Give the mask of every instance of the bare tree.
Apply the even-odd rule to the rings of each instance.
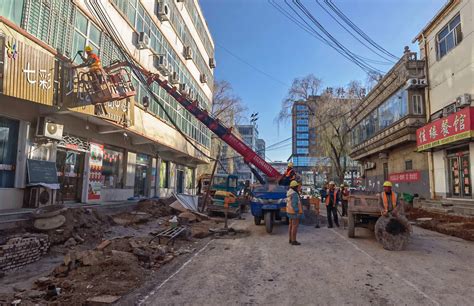
[[[240,122],[245,115],[247,108],[242,102],[240,97],[234,94],[233,89],[230,83],[224,80],[220,81],[215,81],[214,86],[213,102],[212,107],[212,115],[229,126],[232,126]]]
[[[358,81],[352,81],[344,89],[340,87],[334,93],[327,91],[316,100],[316,110],[315,114],[317,130],[320,141],[319,140],[320,153],[325,157],[329,158],[338,182],[343,184],[345,174],[348,168],[350,159],[349,155],[351,148],[349,120],[351,112],[360,102],[364,92]]]
[[[287,122],[290,117],[291,119],[291,112],[294,102],[302,100],[307,101],[310,96],[314,96],[318,95],[321,89],[322,84],[322,80],[318,78],[313,74],[310,74],[306,76],[301,78],[295,78],[285,98],[282,102],[280,111],[275,120],[278,123],[282,123]]]

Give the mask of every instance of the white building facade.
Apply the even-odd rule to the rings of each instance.
[[[148,87],[135,73],[130,73],[136,93],[133,97],[104,104],[104,107],[91,105],[90,101],[81,91],[80,74],[71,69],[72,61],[77,65],[81,62],[77,52],[89,44],[101,59],[103,67],[129,57],[142,68],[161,75],[196,99],[201,107],[210,109],[213,91],[214,45],[203,15],[197,0],[174,1],[168,0],[108,0],[102,1],[66,0],[37,1],[33,0],[4,0],[0,9],[0,135],[0,189],[0,210],[33,206],[31,189],[35,172],[55,164],[60,188],[56,195],[56,201],[89,203],[96,202],[122,201],[132,198],[168,196],[173,191],[191,193],[195,192],[197,165],[208,163],[211,142],[209,130],[185,110],[168,94],[155,83]],[[45,127],[55,133],[52,138]]]

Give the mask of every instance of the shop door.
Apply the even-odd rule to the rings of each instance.
[[[77,151],[62,149],[58,149],[57,154],[56,163],[60,185],[60,199],[63,201],[69,201],[80,202],[81,198],[83,177],[85,153]]]
[[[134,196],[139,197],[145,197],[146,195],[146,185],[147,173],[148,167],[144,165],[138,165],[137,163],[136,168],[135,175],[135,179]]]
[[[184,193],[184,171],[181,170],[177,170],[177,193]]]
[[[470,198],[472,197],[472,190],[470,172],[470,162],[468,153],[458,153],[455,155],[448,156],[448,160],[450,173],[450,192],[453,197]]]

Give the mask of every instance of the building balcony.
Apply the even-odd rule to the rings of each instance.
[[[354,160],[359,160],[374,154],[380,153],[400,145],[413,142],[415,145],[417,140],[416,130],[425,124],[426,120],[423,115],[407,115],[387,128],[379,132],[372,137],[352,147],[352,149],[349,155]]]

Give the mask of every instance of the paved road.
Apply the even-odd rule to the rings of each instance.
[[[251,217],[247,215],[247,220],[235,222],[234,227],[251,230],[251,236],[239,239],[219,239],[211,241],[167,279],[157,281],[155,288],[140,300],[145,305],[225,305],[248,304],[297,305],[323,304],[328,305],[355,304],[360,305],[372,304],[377,305],[395,304],[416,305],[472,305],[474,298],[474,243],[417,228],[407,250],[400,252],[385,251],[376,243],[372,234],[364,229],[357,229],[358,239],[347,239],[343,229],[315,228],[303,225],[298,240],[302,242],[301,246],[288,245],[287,226],[281,225],[276,227],[273,235],[266,234],[264,226],[254,226]]]

